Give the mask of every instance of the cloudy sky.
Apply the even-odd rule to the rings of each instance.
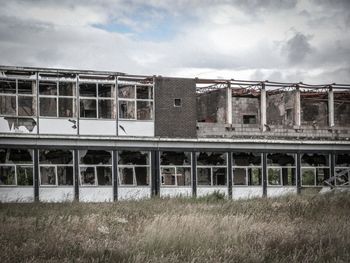
[[[350,83],[350,0],[210,0],[77,0],[73,1],[69,0],[0,0],[0,65],[51,67],[118,71],[133,74],[142,74],[210,78],[228,78],[279,81],[303,81],[309,83]]]

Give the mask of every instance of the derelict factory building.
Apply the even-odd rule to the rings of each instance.
[[[300,83],[282,83],[263,81],[222,80],[171,78],[156,76],[137,76],[114,72],[12,67],[0,66],[0,202],[63,201],[78,200],[92,202],[147,198],[153,196],[202,196],[218,191],[233,199],[301,193],[305,191],[325,191],[335,188],[349,188],[350,162],[350,84],[309,85]]]

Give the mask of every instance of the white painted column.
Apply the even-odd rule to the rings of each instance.
[[[300,127],[301,125],[301,110],[300,95],[300,91],[299,86],[297,86],[295,92],[295,107],[294,116],[295,126]]]
[[[232,124],[232,92],[230,83],[228,83],[226,87],[226,123],[228,124]]]
[[[261,116],[261,131],[266,131],[266,92],[265,85],[263,82],[261,88],[260,104],[261,110],[260,108]]]
[[[332,87],[330,87],[328,91],[328,117],[329,125],[330,127],[334,127],[335,123],[334,122],[334,93]]]

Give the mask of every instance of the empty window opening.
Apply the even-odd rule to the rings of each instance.
[[[34,116],[36,113],[36,108],[35,104],[36,100],[35,93],[35,82],[28,80],[8,80],[0,79],[0,114],[7,116]]]
[[[23,186],[33,186],[33,161],[32,154],[33,154],[32,150],[22,149],[0,149],[0,186],[16,186],[14,185]]]
[[[261,167],[262,162],[261,153],[252,153],[233,153],[232,155],[233,173],[232,171],[233,179],[233,185],[239,185],[243,186],[252,185],[261,185],[262,181],[262,165]]]
[[[296,179],[295,175],[296,167],[296,163],[295,154],[283,153],[273,153],[267,155],[267,169],[268,185],[275,186],[292,186],[296,184]]]
[[[80,170],[80,184],[84,186],[97,186],[112,185],[112,151],[96,150],[79,150],[80,162],[79,166]]]
[[[329,155],[329,154],[308,153],[304,153],[301,157],[301,180],[303,186],[320,186],[327,185],[335,178],[330,178]]]
[[[146,186],[150,184],[150,175],[149,156],[149,152],[139,151],[119,151],[118,154],[118,165],[119,169],[118,170],[119,184],[127,186]]]
[[[222,186],[227,184],[226,153],[212,152],[198,152],[197,155],[197,179],[198,185],[215,186]]]
[[[115,89],[113,84],[103,83],[83,83],[79,85],[80,89],[80,117],[83,118],[114,119],[116,115],[115,106]]]
[[[40,150],[39,154],[40,178],[40,185],[44,186],[47,185],[53,186],[66,185],[73,185],[74,176],[73,175],[73,155],[72,151],[68,150]]]
[[[182,105],[182,100],[178,98],[175,98],[174,101],[174,106],[177,107],[181,107]]]
[[[134,85],[126,84],[128,85],[122,84],[118,84],[118,100],[119,118],[123,119],[136,120],[153,120],[153,86],[149,85],[139,85],[141,84]]]
[[[40,116],[47,117],[53,117],[68,118],[76,116],[76,91],[76,86],[75,82],[39,81],[39,112]]]
[[[257,115],[243,115],[243,124],[255,124],[257,123],[256,116]]]

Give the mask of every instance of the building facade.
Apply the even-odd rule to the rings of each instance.
[[[0,66],[0,202],[59,202],[76,200],[90,202],[97,202],[147,198],[154,196],[202,196],[216,192],[220,192],[230,199],[273,196],[311,191],[325,191],[335,188],[349,188],[350,164],[350,84],[309,85],[300,83],[281,83],[264,81],[218,80],[129,75],[117,72],[12,67]]]

